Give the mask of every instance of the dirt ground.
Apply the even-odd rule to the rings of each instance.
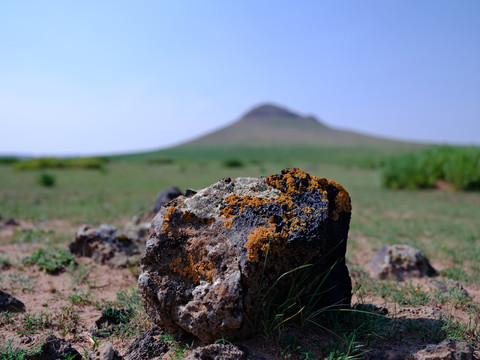
[[[50,332],[68,341],[84,356],[94,350],[96,340],[91,331],[101,314],[103,303],[110,301],[115,301],[120,291],[129,291],[136,288],[138,272],[134,269],[112,269],[106,265],[98,265],[88,258],[77,258],[76,262],[84,269],[89,269],[83,274],[76,274],[67,270],[54,275],[41,270],[34,265],[24,265],[21,260],[45,244],[38,243],[15,243],[14,239],[15,229],[37,229],[34,223],[20,221],[15,225],[3,225],[0,230],[0,256],[10,258],[10,264],[3,264],[0,274],[0,289],[18,298],[25,304],[26,312],[8,318],[3,316],[0,320],[0,344],[10,343],[25,348],[28,339],[40,334]],[[396,353],[398,359],[407,358],[400,354],[412,354],[424,348],[434,339],[425,333],[436,327],[441,328],[440,319],[448,318],[466,326],[473,327],[480,322],[480,314],[474,311],[480,309],[480,283],[460,284],[470,297],[468,304],[463,303],[441,302],[437,297],[427,304],[419,305],[401,305],[378,295],[378,293],[370,291],[366,284],[369,280],[365,273],[354,269],[368,269],[370,259],[375,255],[365,246],[361,246],[357,254],[348,264],[351,271],[354,287],[367,288],[364,292],[358,291],[354,293],[352,304],[363,304],[357,308],[366,309],[375,309],[378,315],[386,315],[387,319],[396,319],[397,328],[395,335],[387,337],[381,334],[367,343],[360,341],[363,345],[360,358],[393,358]],[[284,335],[290,332],[302,340],[286,342],[281,339],[267,339],[261,336],[237,343],[248,349],[249,353],[269,359],[321,359],[325,357],[325,349],[334,345],[347,346],[348,340],[341,345],[342,334],[333,334],[328,328],[317,331],[306,331],[292,326],[284,329]],[[440,276],[433,278],[412,279],[410,285],[426,293],[438,292],[438,283],[446,279]],[[51,326],[40,326],[27,334],[25,332],[25,315],[42,314],[50,318]],[[124,353],[133,338],[112,336],[107,339],[120,354]],[[78,317],[75,321],[70,319],[71,328],[64,332],[58,324],[68,308],[73,309]],[[41,226],[57,231],[74,234],[75,229],[68,224],[55,221]],[[80,304],[74,304],[68,296],[76,292],[89,295],[89,299]],[[433,261],[432,266],[440,271],[445,264]],[[354,238],[348,241],[366,242],[365,238]],[[203,345],[198,343],[185,344],[186,348]],[[475,355],[480,359],[480,352],[478,348]],[[65,249],[71,239],[65,239]],[[170,353],[167,358],[178,358]],[[146,322],[146,329],[153,324]],[[383,350],[390,353],[380,355]]]

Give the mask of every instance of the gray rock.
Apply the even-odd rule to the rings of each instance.
[[[53,335],[50,335],[45,338],[39,338],[32,344],[32,348],[36,348],[41,342],[40,352],[34,355],[29,354],[25,355],[24,360],[62,360],[68,358],[74,360],[81,360],[82,357],[78,351],[74,348],[66,341]]]
[[[230,344],[213,344],[197,348],[188,354],[185,358],[185,360],[246,360],[252,359],[245,352],[238,347],[234,345]]]
[[[424,349],[412,355],[410,359],[415,360],[470,360],[474,359],[473,354],[474,349],[471,346],[464,342],[460,342],[453,340],[446,340],[436,345],[429,345]]]
[[[132,240],[123,233],[112,226],[103,224],[98,228],[93,228],[88,225],[82,225],[78,230],[73,241],[69,245],[71,253],[78,256],[92,257],[97,263],[106,264],[113,268],[125,267],[129,264],[137,264],[139,261],[140,253],[138,248]]]
[[[163,205],[168,203],[172,200],[181,195],[183,195],[181,191],[176,187],[174,185],[163,190],[159,193],[158,193],[152,212],[155,214],[160,210]]]
[[[4,311],[13,312],[24,312],[25,310],[25,306],[23,302],[9,294],[1,290],[0,291],[0,312],[6,312]]]
[[[258,324],[259,315],[269,307],[273,309],[284,301],[292,286],[297,286],[296,292],[302,294],[297,305],[308,305],[315,309],[331,306],[349,306],[351,298],[351,282],[345,262],[346,243],[351,212],[350,197],[341,185],[329,180],[312,176],[297,169],[286,169],[281,174],[259,179],[253,178],[224,179],[200,191],[191,197],[178,197],[162,208],[154,219],[152,232],[142,261],[143,271],[139,278],[139,288],[148,314],[155,323],[173,335],[192,334],[208,344],[221,337],[238,338],[250,333]],[[305,264],[304,270],[297,269]]]
[[[124,356],[125,360],[141,360],[159,358],[161,357],[169,351],[170,346],[168,342],[164,341],[161,337],[164,333],[159,327],[155,326],[153,328],[147,331],[136,337],[134,341],[130,344]]]
[[[98,349],[88,355],[88,360],[123,360],[123,359],[113,347],[111,344],[105,341],[102,341],[99,346]]]
[[[401,281],[405,280],[406,278],[430,276],[435,276],[437,273],[435,269],[430,265],[429,261],[423,252],[408,245],[393,245],[391,246],[384,246],[371,261],[370,265],[373,272],[374,276],[380,279],[394,278]]]

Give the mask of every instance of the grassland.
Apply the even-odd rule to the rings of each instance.
[[[48,173],[56,178],[55,186],[44,187],[36,181],[42,170],[15,171],[10,165],[0,165],[0,214],[3,219],[12,218],[29,221],[45,229],[15,234],[11,241],[33,241],[46,246],[45,239],[50,238],[58,245],[66,246],[73,235],[70,230],[83,223],[98,225],[105,222],[123,228],[128,220],[152,207],[157,192],[173,184],[182,190],[203,188],[224,177],[263,176],[274,174],[287,167],[297,167],[312,174],[335,180],[344,186],[351,195],[353,208],[347,258],[356,286],[364,288],[362,296],[379,296],[390,302],[403,306],[428,302],[451,302],[453,308],[460,307],[466,311],[479,310],[462,298],[455,303],[445,295],[419,290],[410,284],[396,285],[385,282],[374,282],[366,276],[366,256],[370,256],[384,244],[408,244],[423,250],[444,277],[460,281],[478,290],[480,286],[480,193],[433,189],[423,190],[390,190],[382,187],[381,169],[377,166],[386,161],[388,155],[411,151],[412,147],[378,148],[332,147],[321,149],[304,146],[292,148],[233,148],[225,149],[212,147],[198,148],[180,148],[151,153],[112,157],[102,170],[70,169],[48,169]],[[480,340],[480,329],[467,328],[463,332],[461,326],[445,318],[438,326],[442,332],[426,335],[422,341],[439,341],[449,336],[474,341]],[[342,358],[341,347],[370,343],[365,338],[379,331],[373,328],[367,331],[347,333],[336,342],[339,353],[330,358]],[[3,255],[2,263],[16,262]],[[426,327],[418,323],[407,324],[412,327]],[[365,320],[351,319],[349,324]],[[54,227],[56,223],[64,224],[62,228]],[[284,350],[293,344],[281,345]]]

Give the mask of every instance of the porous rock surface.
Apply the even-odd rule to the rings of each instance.
[[[200,347],[195,349],[186,356],[184,360],[208,360],[212,359],[225,360],[248,360],[261,359],[256,357],[255,358],[248,356],[248,354],[237,346],[232,344],[211,344],[206,346]]]
[[[374,276],[380,279],[392,278],[402,281],[407,278],[430,276],[435,276],[437,273],[435,269],[431,266],[429,260],[422,251],[408,245],[392,245],[390,246],[385,246],[379,250],[375,257],[371,260],[370,265]]]
[[[83,225],[78,229],[74,239],[69,246],[70,252],[77,256],[92,257],[97,263],[106,264],[113,268],[118,268],[125,267],[129,264],[137,264],[140,257],[140,253],[137,246],[127,235],[110,225],[103,224],[98,228],[94,228],[88,225]]]
[[[38,338],[30,345],[32,349],[37,349],[40,344],[40,351],[37,351],[33,354],[26,354],[23,360],[55,360],[64,359],[81,360],[82,357],[78,351],[69,343],[63,339],[58,338],[54,335],[49,335],[46,337],[43,336]]]
[[[137,336],[134,340],[129,346],[124,355],[125,360],[136,360],[155,359],[159,359],[169,351],[170,347],[169,343],[162,339],[163,331],[159,327],[155,325],[149,330]]]
[[[333,181],[310,175],[297,169],[286,169],[280,174],[262,178],[226,178],[188,197],[178,197],[160,210],[153,221],[151,234],[142,262],[142,272],[138,282],[147,312],[153,321],[167,331],[175,335],[192,334],[209,344],[222,337],[238,338],[250,332],[263,308],[279,303],[292,286],[294,276],[299,274],[300,270],[280,276],[303,265],[309,265],[303,273],[302,300],[316,307],[337,306],[349,306],[351,298],[351,282],[345,262],[346,244],[351,213],[350,197],[343,187]]]
[[[409,358],[412,360],[474,360],[474,350],[471,346],[466,343],[448,339],[436,345],[429,345],[424,349],[414,354]]]

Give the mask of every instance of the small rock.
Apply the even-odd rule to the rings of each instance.
[[[461,295],[462,296],[467,298],[470,297],[467,291],[465,290],[460,282],[450,279],[448,279],[444,281],[439,281],[435,283],[435,284],[439,290],[439,291],[452,294],[452,293],[456,293]]]
[[[125,360],[143,360],[148,359],[159,358],[168,352],[170,347],[169,343],[165,342],[161,337],[164,333],[158,326],[154,326],[153,328],[147,331],[136,337],[134,341],[130,344],[124,356]]]
[[[18,226],[21,224],[13,218],[8,218],[10,219],[5,220],[5,225],[10,226]]]
[[[434,276],[438,273],[431,265],[423,252],[408,245],[393,245],[391,246],[384,246],[371,261],[370,265],[373,272],[374,276],[380,279],[395,278],[400,281],[402,281],[407,278],[430,276]]]
[[[92,228],[88,225],[82,225],[78,230],[73,241],[69,245],[71,253],[78,256],[92,257],[97,263],[106,264],[113,268],[125,267],[129,264],[136,264],[139,262],[140,252],[134,242],[123,233],[112,226],[103,224],[98,228]]]
[[[25,307],[24,303],[11,295],[1,290],[0,291],[0,312],[6,312],[4,311],[13,312],[23,312],[25,311]]]
[[[102,341],[97,350],[96,349],[93,353],[89,353],[88,360],[123,360],[123,359],[113,347],[111,344],[105,341]]]
[[[153,209],[152,207],[152,211],[155,215],[158,212],[163,205],[168,203],[172,200],[181,195],[183,195],[181,191],[176,187],[172,186],[163,190],[158,194]]]
[[[50,335],[45,338],[42,337],[37,339],[31,347],[32,349],[41,344],[40,353],[33,355],[26,354],[23,360],[57,360],[62,359],[81,360],[82,357],[78,351],[69,343],[63,339],[55,337],[54,335]]]
[[[444,341],[437,345],[429,345],[424,349],[412,355],[411,359],[414,360],[473,360],[473,352],[474,350],[471,346],[464,342],[460,342],[453,340],[448,339]]]
[[[213,344],[197,348],[188,354],[185,358],[185,360],[209,360],[213,359],[220,360],[247,360],[252,359],[245,352],[238,347],[234,345],[230,344]]]

